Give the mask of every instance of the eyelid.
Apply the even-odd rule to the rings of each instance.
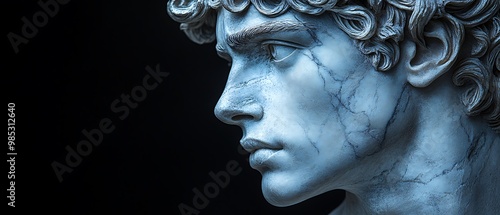
[[[231,57],[227,51],[222,45],[218,44],[216,44],[216,47],[215,47],[217,55],[227,61],[230,62],[232,61]]]
[[[305,48],[304,47],[304,46],[291,42],[279,40],[266,40],[262,42],[262,47],[268,52],[274,52],[277,48],[284,49],[282,48],[289,49],[294,49],[285,55],[287,56],[278,57],[276,60],[276,56],[271,56],[274,54],[270,53],[267,54],[271,55],[270,57],[272,62],[279,63],[286,60],[287,59],[295,53],[299,49]],[[272,45],[272,50],[271,48]]]
[[[305,46],[292,42],[280,40],[265,40],[264,42],[263,40],[261,44],[264,46],[269,45],[277,45],[288,46],[293,48],[300,49],[304,48]]]
[[[224,52],[217,52],[218,56],[229,62],[230,62],[232,61],[230,55],[228,53]]]

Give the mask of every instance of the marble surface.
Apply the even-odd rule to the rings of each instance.
[[[348,1],[281,1],[277,4],[261,1],[185,1],[173,0],[168,3],[168,12],[173,19],[182,23],[181,27],[194,42],[203,43],[215,41],[215,51],[230,63],[229,74],[226,86],[214,110],[216,116],[223,122],[241,127],[243,134],[240,143],[250,154],[250,166],[262,174],[262,193],[270,204],[281,207],[292,205],[329,191],[339,189],[346,190],[346,200],[331,214],[500,214],[500,182],[500,73],[500,2],[495,0],[483,1],[363,1],[361,5]]]

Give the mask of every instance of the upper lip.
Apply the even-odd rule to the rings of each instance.
[[[242,140],[241,139],[240,143],[245,150],[250,153],[252,153],[257,150],[262,149],[267,149],[278,150],[282,149],[282,147],[278,145],[271,144],[257,139],[250,138],[246,138]]]

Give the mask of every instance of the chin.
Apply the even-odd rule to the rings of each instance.
[[[281,207],[285,207],[297,204],[310,198],[316,195],[311,195],[311,190],[308,190],[306,185],[301,183],[302,178],[289,177],[282,175],[273,175],[268,173],[264,173],[262,180],[262,191],[263,195],[267,202],[274,206]]]
[[[281,207],[285,207],[297,204],[303,200],[298,198],[298,196],[289,194],[287,193],[283,193],[284,191],[275,192],[275,190],[270,190],[263,187],[262,189],[263,195],[267,202],[274,206]]]

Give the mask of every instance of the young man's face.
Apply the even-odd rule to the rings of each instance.
[[[364,55],[360,53],[352,39],[339,29],[329,15],[311,16],[291,11],[274,18],[263,16],[252,5],[246,12],[235,14],[222,9],[218,14],[217,27],[217,50],[221,56],[232,62],[231,68],[225,89],[215,109],[215,114],[223,122],[240,126],[243,130],[242,145],[250,153],[250,166],[262,173],[262,188],[265,198],[272,204],[279,206],[291,205],[330,190],[352,188],[360,181],[378,174],[374,162],[379,162],[382,152],[392,145],[389,140],[397,139],[406,125],[400,124],[411,116],[404,110],[408,102],[405,85],[405,77],[396,72],[377,72]]]

